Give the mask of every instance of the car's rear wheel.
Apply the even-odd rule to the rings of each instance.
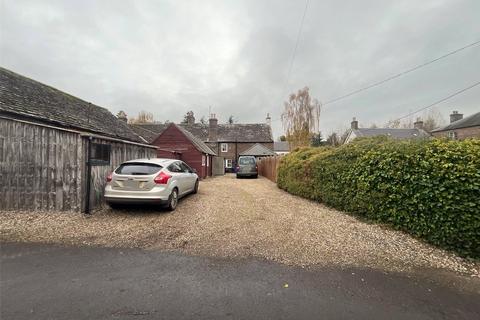
[[[198,192],[199,184],[199,180],[197,179],[195,183],[195,185],[192,193],[195,194],[199,193]]]
[[[169,197],[168,202],[167,209],[171,211],[173,211],[176,209],[178,202],[178,191],[176,188],[172,190],[172,192]]]

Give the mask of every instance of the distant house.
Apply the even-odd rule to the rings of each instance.
[[[216,155],[215,152],[199,139],[180,126],[173,123],[170,123],[163,132],[154,139],[151,144],[158,147],[157,154],[160,157],[173,158],[181,159],[197,171],[197,173],[202,179],[212,175],[212,165],[213,161],[212,157]]]
[[[290,147],[288,141],[277,141],[275,142],[274,143],[274,150],[275,154],[280,155],[284,155],[290,153]]]
[[[385,136],[396,139],[418,139],[427,138],[430,136],[427,132],[423,130],[423,121],[418,121],[414,123],[414,128],[410,129],[390,128],[358,128],[358,122],[354,117],[351,123],[351,128],[344,143],[348,143],[352,142],[355,138],[362,137],[366,137]]]
[[[25,77],[0,67],[0,209],[15,210],[57,210],[88,211],[103,202],[103,191],[108,173],[124,161],[139,158],[155,157],[156,148],[147,144],[134,133],[125,122],[118,119],[106,109],[87,102],[51,87]]]
[[[458,111],[453,111],[450,117],[450,124],[436,129],[432,130],[431,134],[436,137],[447,137],[453,139],[458,139],[460,140],[468,138],[480,138],[480,111],[465,118],[463,118],[463,114],[458,113]]]
[[[261,144],[257,143],[251,147],[246,150],[241,152],[239,156],[253,156],[257,158],[260,158],[268,156],[274,156],[275,154],[272,150],[268,148]]]
[[[242,124],[219,124],[215,115],[211,115],[208,125],[196,122],[193,113],[189,113],[187,117],[187,123],[177,125],[184,129],[204,143],[219,157],[223,157],[223,164],[226,172],[232,172],[235,166],[239,155],[255,145],[259,144],[272,151],[273,151],[273,141],[271,129],[267,119],[266,123]],[[130,126],[137,134],[150,143],[167,128],[168,124],[158,123],[149,123],[147,124],[134,124]]]

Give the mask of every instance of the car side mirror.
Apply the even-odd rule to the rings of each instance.
[[[191,173],[195,173],[196,175],[197,171],[197,170],[193,168],[191,169]]]

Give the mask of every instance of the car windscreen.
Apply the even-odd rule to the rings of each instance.
[[[239,160],[239,164],[242,165],[254,165],[255,163],[255,159],[252,157],[240,157]]]
[[[162,166],[156,164],[146,163],[125,163],[115,170],[116,175],[117,174],[132,175],[149,175],[154,174],[158,172],[162,169]]]

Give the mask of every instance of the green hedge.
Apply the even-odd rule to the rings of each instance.
[[[322,202],[335,208],[363,216],[371,220],[387,223],[395,227],[425,239],[429,242],[455,251],[464,256],[480,258],[480,140],[449,141],[436,139],[419,141],[396,141],[384,138],[362,139],[338,148],[305,148],[297,150],[284,157],[279,166],[277,183],[279,187],[291,193]]]

